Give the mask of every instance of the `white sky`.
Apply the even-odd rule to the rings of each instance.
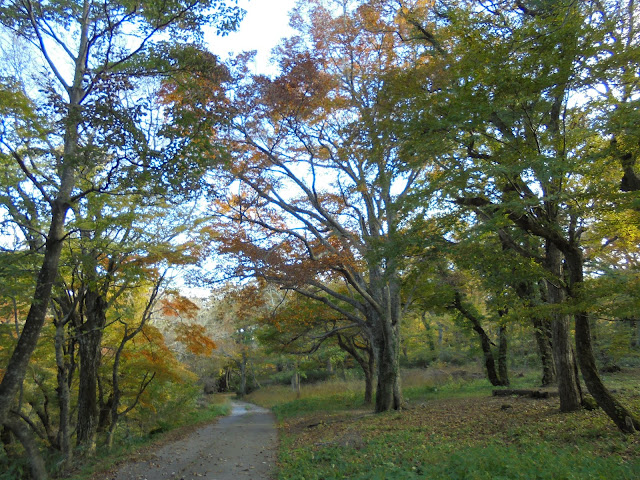
[[[230,34],[225,37],[220,37],[213,35],[206,37],[211,51],[224,59],[229,54],[233,53],[237,54],[243,51],[257,50],[255,73],[268,73],[273,72],[273,67],[269,63],[270,52],[278,43],[281,38],[290,36],[293,32],[289,25],[289,11],[294,7],[296,0],[238,0],[238,5],[246,10],[245,18],[241,23],[238,31]]]

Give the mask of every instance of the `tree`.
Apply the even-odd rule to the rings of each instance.
[[[449,12],[448,18],[460,20],[464,32],[453,54],[459,60],[455,77],[462,80],[448,90],[445,98],[457,100],[450,108],[466,113],[459,121],[451,122],[452,116],[445,122],[448,135],[459,142],[459,150],[446,161],[447,171],[461,174],[450,177],[451,189],[447,191],[459,205],[491,219],[497,227],[510,225],[544,241],[546,250],[545,265],[550,286],[550,303],[561,306],[555,311],[561,316],[565,297],[579,303],[584,301],[585,275],[584,237],[602,213],[612,208],[610,164],[600,161],[591,153],[599,150],[602,141],[589,121],[592,103],[578,101],[578,92],[599,87],[598,79],[590,76],[591,62],[598,63],[607,43],[608,27],[597,20],[601,18],[598,2],[574,2],[569,4],[542,2],[530,7],[523,1],[513,6],[503,4],[479,5],[479,9],[456,9]],[[577,360],[588,390],[621,430],[631,432],[639,426],[635,417],[610,394],[598,375],[592,348],[588,311],[579,307],[574,311]],[[571,375],[571,368],[558,365],[559,376]],[[559,318],[556,325],[567,324]]]
[[[177,52],[191,39],[200,40],[202,25],[214,24],[221,33],[233,28],[241,16],[239,9],[217,2],[187,2],[97,5],[87,1],[48,4],[40,2],[7,0],[0,3],[0,20],[5,32],[23,38],[34,53],[34,58],[42,58],[44,75],[38,79],[42,95],[28,99],[28,94],[36,90],[27,85],[3,81],[2,97],[14,95],[15,100],[2,112],[4,120],[1,138],[3,162],[14,161],[32,191],[36,192],[47,209],[49,220],[43,234],[43,258],[29,312],[0,387],[0,421],[4,422],[14,397],[24,378],[26,367],[45,320],[66,233],[65,223],[69,212],[93,193],[109,191],[112,185],[143,176],[154,176],[158,186],[166,183],[165,168],[175,156],[170,137],[157,136],[160,142],[154,150],[145,134],[145,127],[152,127],[142,105],[126,103],[125,96],[136,87],[133,80],[169,74],[180,65],[174,61],[171,69],[164,69],[153,59]],[[88,185],[81,182],[91,172],[101,172],[88,178]]]
[[[269,315],[282,302],[281,293],[266,283],[259,281],[238,285],[228,283],[212,292],[206,309],[198,320],[218,346],[217,353],[223,364],[222,386],[224,391],[230,389],[231,371],[237,371],[239,377],[236,392],[242,398],[251,390],[259,386],[254,365],[261,355],[259,340],[263,324],[261,320]],[[253,384],[251,382],[250,374],[252,374]]]
[[[399,38],[387,29],[382,12],[366,3],[311,2],[300,6],[291,19],[301,35],[285,41],[276,53],[282,72],[277,78],[239,76],[233,89],[234,107],[231,129],[220,133],[232,156],[229,182],[239,181],[239,195],[220,201],[220,252],[232,255],[238,263],[234,275],[260,277],[328,305],[367,332],[374,349],[378,375],[376,412],[400,408],[402,400],[399,378],[399,328],[404,308],[401,295],[403,261],[409,242],[402,229],[412,209],[409,201],[414,183],[425,179],[428,166],[418,164],[412,155],[397,148],[394,124],[402,120],[404,99],[391,95],[386,84],[410,67],[409,54],[398,47]],[[332,287],[342,283],[347,294]],[[341,303],[348,305],[357,315],[342,308]]]

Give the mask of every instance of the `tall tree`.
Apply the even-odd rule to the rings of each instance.
[[[564,304],[563,294],[575,301],[583,301],[586,263],[583,250],[585,234],[603,212],[611,208],[608,195],[614,190],[608,182],[610,165],[605,162],[598,162],[592,152],[597,151],[601,142],[596,130],[589,123],[592,103],[579,101],[578,92],[601,87],[597,78],[590,77],[591,65],[606,57],[608,28],[598,21],[601,17],[599,3],[586,1],[563,3],[544,2],[488,3],[479,2],[471,7],[449,11],[447,18],[462,21],[463,32],[454,52],[457,60],[456,78],[462,79],[446,93],[447,98],[457,100],[450,106],[465,114],[462,119],[446,125],[448,135],[457,139],[461,149],[447,161],[448,172],[462,174],[451,178],[451,195],[457,198],[457,203],[493,220],[498,228],[506,223],[545,241],[547,252],[546,265],[550,284],[559,290],[549,298],[555,304]],[[574,312],[577,359],[588,390],[621,430],[632,431],[640,425],[634,416],[610,394],[602,382],[596,368],[590,334],[589,316],[585,310],[578,309]],[[563,378],[571,373],[565,362],[558,362],[559,375]],[[566,326],[561,337],[566,338]],[[567,324],[563,319],[557,325]]]
[[[402,231],[411,206],[409,200],[413,185],[425,176],[426,166],[398,148],[393,125],[403,119],[403,100],[389,93],[386,83],[411,68],[411,53],[399,48],[399,38],[387,28],[384,12],[365,2],[313,2],[301,3],[291,19],[301,35],[284,41],[276,53],[282,72],[277,78],[256,77],[239,79],[233,91],[235,106],[232,128],[226,138],[233,157],[230,172],[240,185],[240,194],[228,200],[220,213],[229,220],[222,226],[226,234],[219,237],[226,253],[233,253],[240,262],[239,274],[259,276],[327,304],[367,331],[375,352],[378,378],[375,409],[379,412],[399,408],[402,402],[399,380],[399,329],[404,307],[401,294],[403,264],[408,242]],[[346,287],[347,295],[331,286],[340,282]],[[341,301],[349,305],[358,315],[340,308]]]

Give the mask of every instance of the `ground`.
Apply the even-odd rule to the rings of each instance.
[[[518,396],[496,397],[491,395],[492,387],[483,380],[451,380],[447,384],[406,388],[406,408],[399,412],[372,414],[370,409],[357,405],[357,397],[343,390],[321,398],[311,397],[273,406],[280,420],[279,480],[346,479],[355,480],[462,479],[485,480],[504,479],[577,480],[610,478],[634,480],[640,477],[640,434],[624,436],[601,410],[583,410],[567,414],[559,412],[559,398],[531,398]],[[621,398],[640,414],[640,389],[636,370],[609,380]]]
[[[147,451],[140,454],[140,460],[128,462],[103,478],[110,480],[192,480],[205,478],[211,480],[236,480],[245,478],[253,480],[270,479],[274,472],[277,443],[277,434],[272,414],[266,409],[243,402],[233,401],[231,414],[214,423],[197,428],[182,438],[169,441],[155,450]]]

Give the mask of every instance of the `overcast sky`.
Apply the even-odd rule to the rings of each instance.
[[[256,73],[268,73],[271,69],[269,65],[269,58],[271,50],[279,41],[282,37],[286,37],[294,33],[288,24],[289,20],[288,13],[295,5],[295,0],[238,0],[238,4],[248,12],[241,24],[238,32],[232,33],[225,37],[219,37],[212,35],[207,38],[211,51],[225,59],[229,53],[239,53],[243,51],[257,50],[256,67]]]

